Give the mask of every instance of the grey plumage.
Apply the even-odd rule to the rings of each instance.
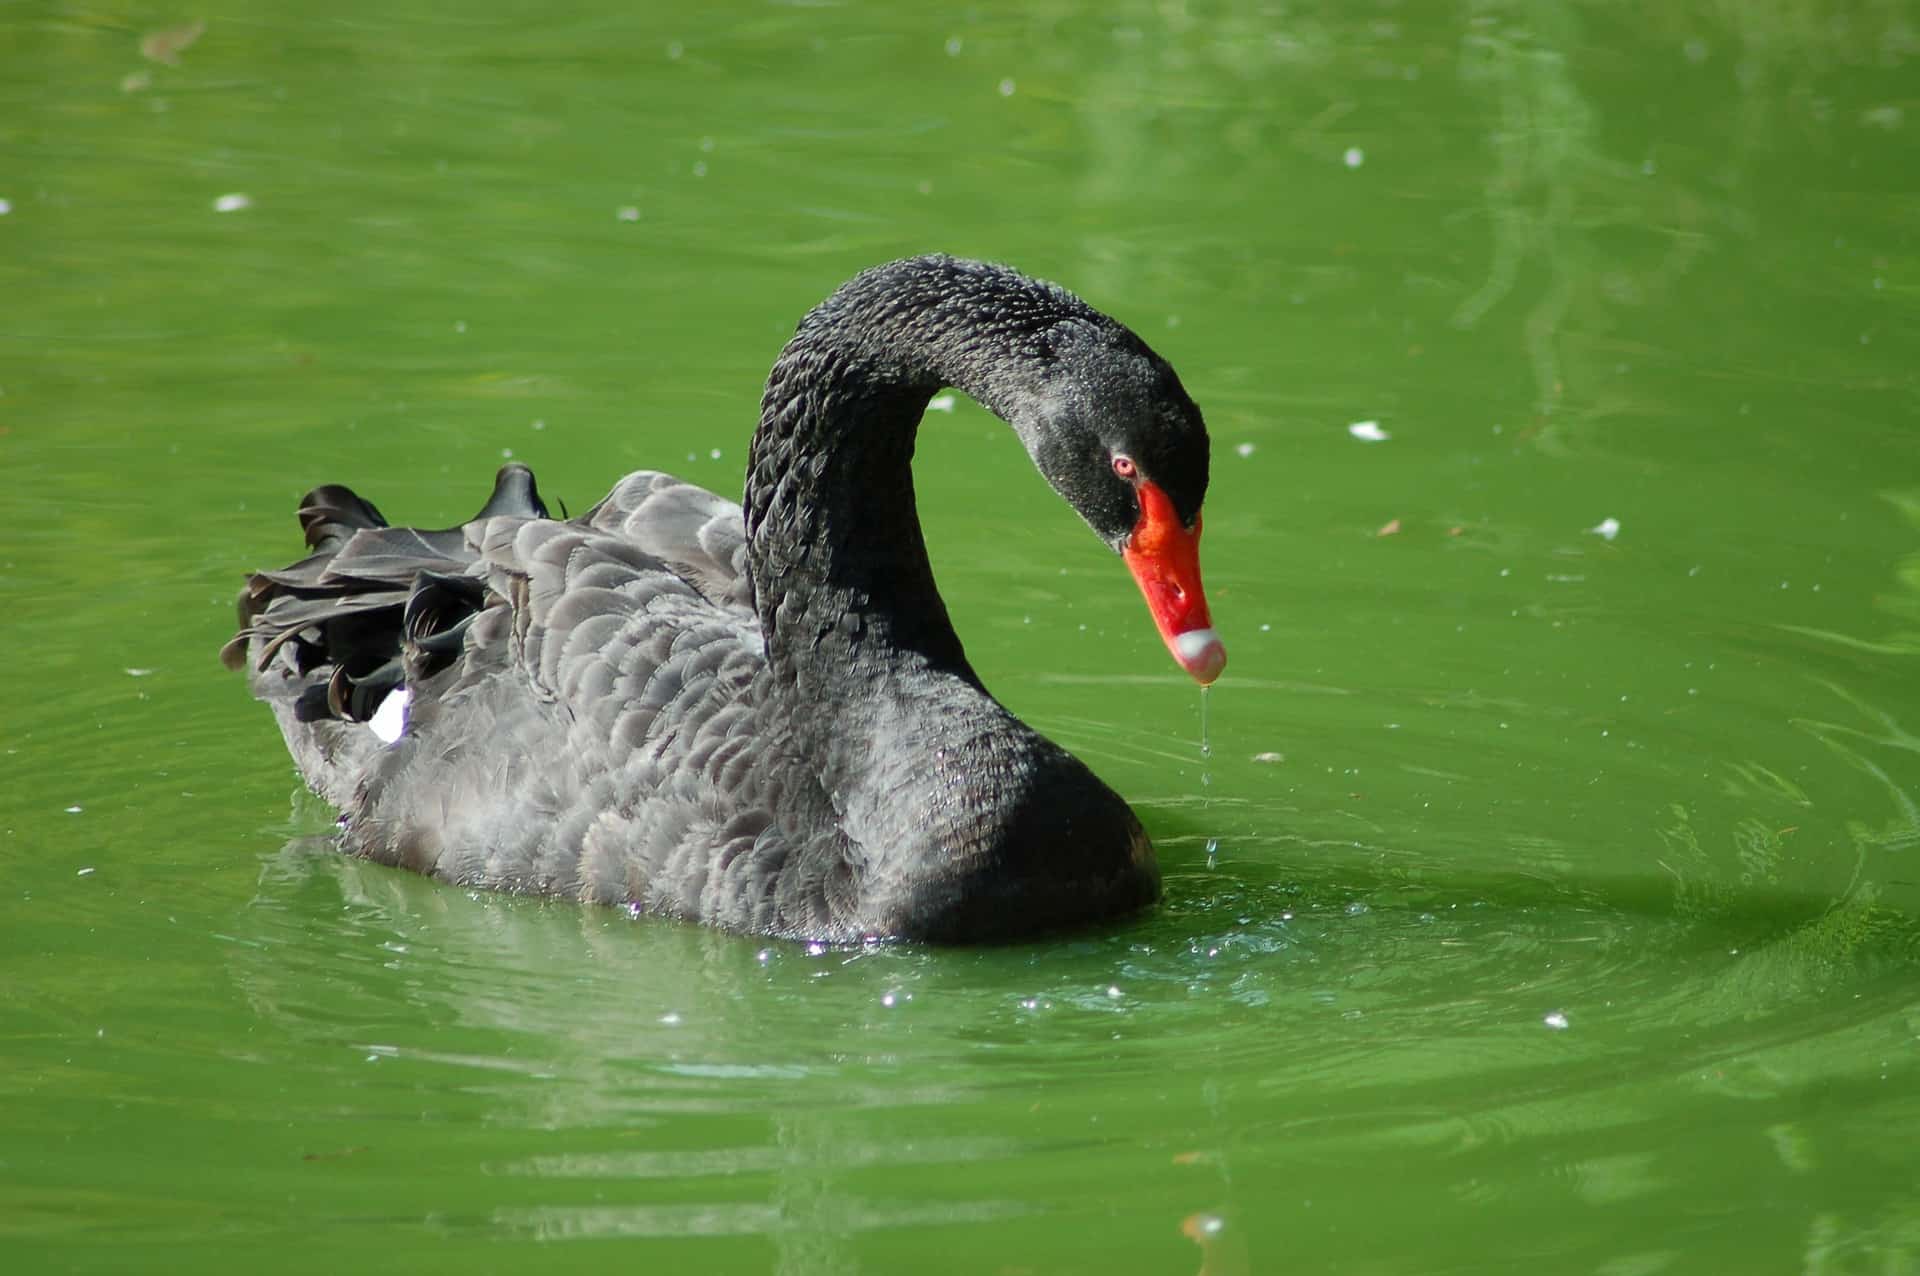
[[[1019,722],[980,687],[931,580],[911,490],[912,436],[930,395],[947,383],[963,388],[1012,422],[1047,477],[1109,543],[1119,544],[1136,513],[1104,468],[1110,445],[1161,458],[1168,493],[1196,517],[1206,480],[1205,426],[1169,368],[1127,329],[1059,289],[996,266],[925,256],[859,275],[805,319],[770,375],[742,507],[663,473],[633,473],[584,516],[550,519],[528,469],[510,464],[475,518],[440,532],[391,527],[375,508],[341,486],[317,488],[300,510],[312,556],[283,571],[254,574],[240,597],[241,629],[222,654],[272,707],[306,782],[343,810],[347,851],[464,884],[624,905],[744,931],[837,941],[884,934],[963,940],[1027,934],[1141,908],[1158,893],[1152,847],[1124,802],[1070,755]],[[405,733],[385,746],[361,723],[398,687],[412,695]]]

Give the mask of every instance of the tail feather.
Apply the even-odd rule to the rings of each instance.
[[[237,600],[238,631],[220,650],[224,665],[237,670],[251,666],[254,694],[284,706],[283,727],[310,783],[326,792],[336,792],[341,776],[313,772],[328,769],[338,751],[313,734],[330,722],[366,722],[394,690],[426,680],[458,660],[468,628],[490,601],[485,582],[470,574],[478,558],[463,524],[437,531],[392,526],[375,506],[345,486],[328,483],[305,494],[297,511],[310,555],[286,568],[251,573]],[[476,518],[545,518],[547,512],[530,469],[517,464],[504,467]]]

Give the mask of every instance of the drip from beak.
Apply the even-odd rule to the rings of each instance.
[[[1182,526],[1167,495],[1154,482],[1141,480],[1137,486],[1141,514],[1121,554],[1140,588],[1160,634],[1176,662],[1201,685],[1211,684],[1227,663],[1224,646],[1212,627],[1201,581],[1198,553],[1201,524],[1197,517],[1191,530]]]

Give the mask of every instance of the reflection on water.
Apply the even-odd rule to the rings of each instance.
[[[1170,875],[1165,913],[1127,933],[1027,948],[950,955],[882,945],[833,950],[753,941],[618,914],[459,891],[333,854],[325,840],[298,840],[268,862],[227,966],[266,1020],[313,1049],[301,1066],[318,1074],[403,1070],[425,1094],[460,1093],[499,1135],[487,1171],[500,1185],[487,1225],[543,1238],[760,1236],[774,1243],[783,1274],[853,1270],[866,1235],[919,1226],[1014,1228],[1032,1214],[1035,1167],[1097,1167],[1114,1137],[1159,1146],[1175,1217],[1215,1273],[1247,1271],[1246,1223],[1227,1231],[1220,1207],[1256,1209],[1299,1157],[1339,1179],[1386,1155],[1465,1157],[1464,1198],[1486,1204],[1536,1200],[1538,1189],[1513,1152],[1607,1131],[1613,1150],[1568,1161],[1555,1175],[1568,1193],[1597,1206],[1660,1196],[1691,1170],[1675,1157],[1668,1124],[1705,1097],[1746,1106],[1791,1173],[1820,1140],[1791,1115],[1809,1083],[1880,1075],[1860,1047],[1914,1012],[1908,975],[1920,953],[1920,927],[1865,900],[1832,906],[1748,889],[1736,895],[1494,882],[1474,891],[1349,873],[1325,879],[1257,872],[1240,863]],[[1167,1096],[1148,1110],[1109,1103],[1155,1075]]]

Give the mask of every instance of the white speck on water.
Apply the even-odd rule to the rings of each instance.
[[[712,448],[709,452],[709,459],[717,461],[722,458],[722,450],[718,448]]]
[[[501,455],[503,459],[512,459],[513,455],[513,450],[509,447],[501,449]]]
[[[944,46],[946,54],[951,57],[959,56],[964,46],[961,38],[956,36],[947,39]]]
[[[617,207],[616,214],[616,219],[622,222],[638,222],[641,216],[639,207],[631,205]]]
[[[928,403],[928,410],[951,413],[955,410],[957,400],[955,395],[951,393],[944,393],[934,396]]]
[[[710,136],[705,136],[700,139],[698,145],[700,150],[704,153],[712,153],[715,149],[715,140]]]
[[[252,198],[244,193],[229,193],[218,196],[213,202],[214,211],[224,213],[246,210],[252,206]]]
[[[1362,166],[1365,161],[1364,151],[1358,147],[1348,147],[1343,155],[1343,164],[1349,169],[1357,169]]]
[[[535,431],[543,431],[546,427],[546,422],[542,419],[536,419],[531,422],[530,428]]]
[[[1369,420],[1350,423],[1347,428],[1349,435],[1359,441],[1374,442],[1387,441],[1392,436],[1376,421]]]
[[[895,992],[887,992],[881,997],[881,1002],[884,1007],[891,1008],[895,1006],[897,998]]]
[[[684,45],[678,40],[668,42],[665,48],[665,53],[669,60],[679,60],[685,54]]]
[[[1270,764],[1277,764],[1285,761],[1284,754],[1276,751],[1264,751],[1253,755],[1251,760],[1257,763]]]
[[[82,813],[83,809],[81,805],[76,804],[65,808],[65,813],[74,814]]]
[[[698,178],[704,178],[707,174],[707,164],[703,161],[696,161],[692,167],[692,175]]]
[[[1271,628],[1270,623],[1262,623],[1259,627],[1260,632],[1270,632]]]
[[[1207,864],[1209,868],[1216,867],[1218,847],[1218,838],[1208,838],[1206,845]]]
[[[1544,1015],[1543,1022],[1548,1028],[1555,1030],[1565,1030],[1570,1026],[1570,1022],[1566,1014],[1557,1010]]]
[[[1106,995],[1110,998],[1117,999],[1123,995],[1121,990],[1118,986],[1110,985],[1106,990]]]
[[[1616,538],[1621,528],[1619,520],[1608,516],[1592,527],[1585,529],[1589,534],[1597,535],[1610,542]]]
[[[83,877],[93,875],[97,870],[91,866],[87,866],[77,870],[76,876]]]
[[[679,1026],[682,1022],[682,1018],[680,1014],[676,1012],[669,1012],[658,1017],[658,1022],[665,1026]]]
[[[1345,911],[1348,916],[1360,916],[1366,914],[1369,910],[1369,906],[1363,901],[1355,900],[1350,902],[1345,906]]]
[[[12,205],[10,201],[0,197],[0,216],[4,216],[10,214],[12,210]]]
[[[463,320],[457,320],[453,326],[453,331],[457,334],[465,334],[467,331],[467,323]]]
[[[998,85],[998,91],[1001,96],[1006,97],[1010,97],[1016,92],[1016,85],[1014,79],[1008,77],[1001,80]]]
[[[1249,442],[1244,442],[1237,445],[1235,449],[1237,455],[1243,458],[1249,457],[1255,453],[1255,445]]]
[[[806,946],[806,952],[808,956],[817,957],[824,955],[827,950],[826,945],[817,941],[811,942]]]
[[[124,670],[129,676],[137,678],[148,676],[155,672],[153,668],[143,668],[129,667]]]

